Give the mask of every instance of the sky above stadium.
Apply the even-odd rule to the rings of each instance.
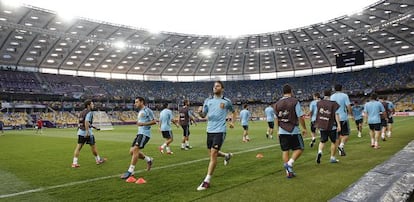
[[[364,8],[378,1],[378,0],[268,0],[210,0],[206,1],[198,0],[118,0],[114,1],[106,0],[8,0],[14,2],[18,1],[22,3],[55,11],[62,16],[66,18],[77,16],[89,18],[97,20],[126,25],[149,30],[153,32],[163,31],[203,35],[237,36],[249,34],[256,34],[270,32],[281,31],[293,28],[298,28],[316,23],[325,22],[334,18],[359,12]]]

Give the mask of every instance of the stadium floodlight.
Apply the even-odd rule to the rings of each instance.
[[[240,35],[226,35],[225,38],[228,39],[236,39],[240,37]]]
[[[71,10],[62,10],[64,9],[57,11],[57,15],[60,20],[61,18],[61,20],[66,22],[70,22],[76,18],[74,14],[69,11]]]
[[[205,50],[200,51],[201,54],[205,56],[211,56],[214,52],[212,50],[208,49],[203,49]]]
[[[151,28],[147,29],[148,32],[153,35],[157,35],[162,32],[158,29],[153,27],[154,28]]]
[[[115,48],[120,49],[122,49],[126,47],[126,44],[124,42],[120,41],[116,42],[113,44]]]
[[[3,1],[4,5],[9,6],[7,7],[15,8],[19,7],[23,5],[23,1],[21,0],[3,0],[2,3]]]

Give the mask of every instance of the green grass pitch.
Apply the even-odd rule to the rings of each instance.
[[[363,138],[356,137],[355,125],[351,123],[352,132],[350,140],[346,146],[347,156],[337,158],[341,161],[337,164],[329,164],[329,142],[326,146],[321,164],[317,165],[315,161],[317,147],[309,148],[310,136],[305,137],[305,152],[295,163],[294,167],[297,177],[292,179],[287,179],[282,164],[280,147],[276,138],[272,140],[265,138],[266,122],[258,121],[250,122],[249,129],[251,142],[242,144],[242,129],[239,123],[232,129],[228,129],[226,140],[222,148],[223,152],[233,152],[234,156],[228,166],[224,166],[221,157],[212,179],[210,188],[204,191],[196,191],[197,187],[204,178],[207,170],[208,160],[206,145],[205,123],[190,127],[191,133],[190,142],[194,149],[187,151],[180,150],[182,130],[177,128],[173,130],[175,139],[172,145],[173,155],[162,155],[158,149],[163,140],[157,126],[153,128],[152,138],[143,150],[144,153],[154,158],[153,169],[148,172],[144,171],[146,165],[144,161],[138,161],[135,177],[142,177],[148,182],[144,184],[127,183],[118,177],[128,168],[130,160],[129,149],[137,130],[136,126],[115,126],[114,131],[94,131],[100,156],[107,157],[108,161],[101,165],[96,165],[88,145],[82,149],[79,161],[81,167],[76,169],[70,167],[77,138],[75,129],[45,129],[41,135],[35,134],[35,130],[6,131],[4,136],[0,136],[0,201],[106,201],[110,200],[123,201],[326,201],[338,194],[372,168],[388,159],[414,139],[412,133],[412,125],[414,117],[395,118],[393,137],[385,142],[380,142],[381,150],[371,149],[367,126],[364,126]],[[255,158],[257,153],[262,153],[264,157],[260,159]]]

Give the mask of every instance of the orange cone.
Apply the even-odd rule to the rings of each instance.
[[[137,179],[133,176],[131,176],[127,178],[126,181],[126,182],[131,183],[133,183],[137,181]]]
[[[263,158],[263,154],[259,153],[256,155],[256,158],[260,159]]]
[[[143,178],[138,178],[135,183],[138,184],[142,184],[146,183],[146,180]]]

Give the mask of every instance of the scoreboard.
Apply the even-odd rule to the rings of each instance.
[[[351,66],[362,65],[365,63],[364,55],[364,51],[362,49],[360,50],[350,52],[342,53],[336,55],[336,67],[339,68],[347,67]]]

